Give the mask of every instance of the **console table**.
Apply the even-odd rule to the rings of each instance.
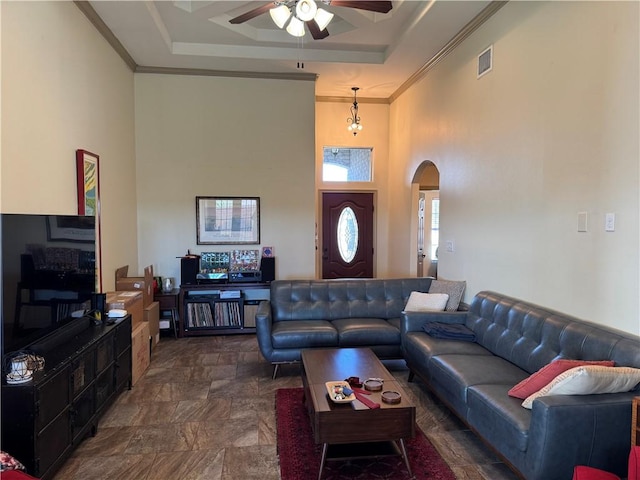
[[[45,480],[52,478],[65,460],[87,435],[96,433],[99,418],[115,400],[119,392],[131,386],[131,315],[114,325],[106,325],[90,317],[80,318],[27,346],[24,350],[37,354],[45,359],[44,369],[34,373],[32,380],[26,383],[9,385],[3,375],[1,391],[2,397],[2,413],[1,424],[3,449],[23,463],[29,474]]]

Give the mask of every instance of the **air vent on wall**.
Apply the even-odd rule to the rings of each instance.
[[[492,70],[492,55],[493,45],[491,45],[478,55],[478,61],[477,78],[481,77]]]

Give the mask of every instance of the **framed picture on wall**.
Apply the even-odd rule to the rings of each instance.
[[[95,216],[95,236],[96,250],[95,254],[96,266],[96,292],[102,292],[101,273],[101,236],[100,213],[100,192],[99,169],[99,156],[96,154],[79,148],[76,152],[78,215]]]
[[[206,245],[260,244],[260,197],[196,197],[197,244]]]
[[[100,200],[99,193],[99,156],[85,150],[77,150],[76,155],[78,202],[78,215],[84,215],[97,216],[99,211],[99,204]]]

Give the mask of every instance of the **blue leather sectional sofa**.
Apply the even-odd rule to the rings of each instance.
[[[369,347],[381,358],[401,358],[400,316],[412,291],[428,292],[432,278],[409,278],[404,279],[290,280],[276,280],[270,284],[270,301],[261,301],[256,316],[256,328],[258,344],[264,358],[274,365],[273,378],[277,375],[278,364],[299,362],[301,349],[309,348],[352,347]]]
[[[624,477],[630,449],[632,398],[640,394],[637,390],[633,392],[590,395],[550,395],[537,398],[529,411],[521,406],[522,400],[508,396],[508,391],[515,385],[555,359],[600,360],[614,360],[616,366],[640,367],[640,337],[595,324],[494,292],[481,292],[475,295],[467,312],[404,313],[401,328],[402,351],[410,371],[410,381],[415,374],[475,432],[527,480],[570,480],[575,465],[585,465],[602,469]],[[476,333],[476,342],[436,339],[423,331],[425,322],[461,323]]]

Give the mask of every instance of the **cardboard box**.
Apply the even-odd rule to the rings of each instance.
[[[149,306],[144,309],[144,320],[149,326],[150,334],[152,341],[152,346],[157,345],[160,339],[160,332],[159,321],[160,315],[159,302],[152,302]]]
[[[149,306],[153,301],[153,266],[149,266],[144,269],[144,277],[127,277],[128,271],[128,265],[117,269],[115,275],[116,291],[141,291],[143,294],[143,307]]]
[[[149,366],[150,362],[150,354],[149,339],[150,335],[149,330],[149,324],[146,322],[142,322],[134,328],[132,332],[132,385],[135,385]]]
[[[107,311],[113,309],[125,309],[132,317],[132,329],[135,329],[136,326],[143,322],[144,318],[143,310],[143,293],[139,291],[126,291],[124,292],[108,292],[106,295]]]

